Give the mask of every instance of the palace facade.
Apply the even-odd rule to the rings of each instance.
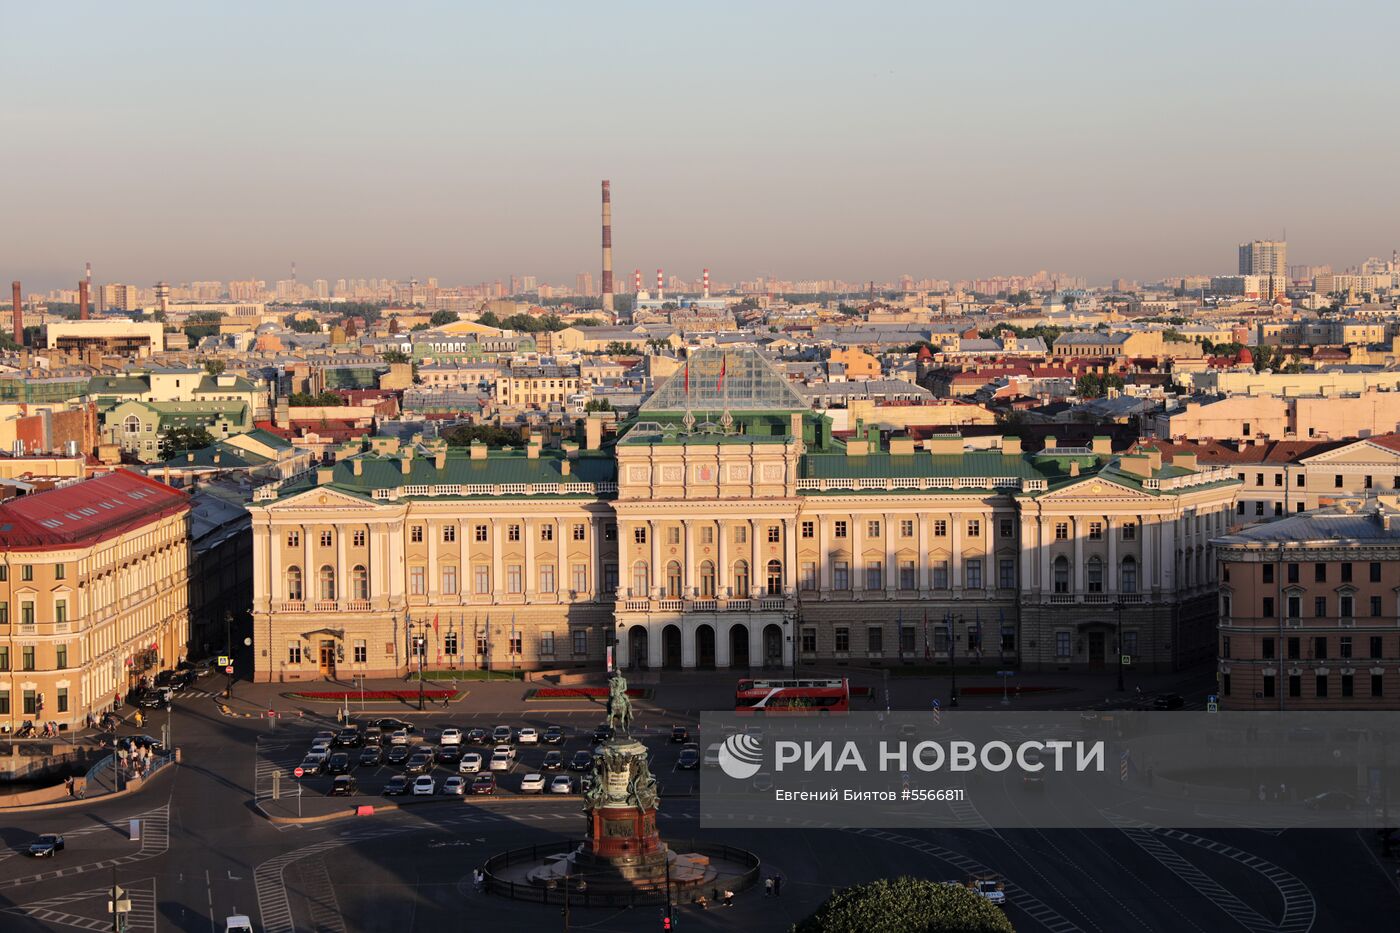
[[[386,437],[348,446],[313,478],[260,489],[253,504],[257,678],[275,680],[402,674],[421,663],[428,668],[551,668],[599,665],[610,646],[622,667],[679,668],[837,667],[958,662],[1054,670],[1114,669],[1121,655],[1134,667],[1165,671],[1210,659],[1215,648],[1215,565],[1208,542],[1229,528],[1238,481],[1228,470],[1202,469],[1189,454],[1164,462],[1156,450],[1115,456],[1104,437],[1087,447],[1023,452],[1017,438],[972,450],[957,436],[883,438],[873,427],[840,439],[761,355],[747,350],[702,350],[687,362],[604,447],[600,421],[588,420],[580,440],[551,449],[450,448],[440,441],[405,445]]]

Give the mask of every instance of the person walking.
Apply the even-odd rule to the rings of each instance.
[[[775,896],[781,896],[781,888],[783,877],[780,873],[775,873],[773,877],[773,892]]]
[[[765,896],[770,897],[774,895],[775,881],[773,876],[769,876],[765,878]]]
[[[723,897],[723,906],[728,907],[734,906],[733,904],[734,892],[731,890],[725,889]]]

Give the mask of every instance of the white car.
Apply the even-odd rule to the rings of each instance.
[[[498,745],[493,748],[493,755],[501,754],[505,755],[512,760],[514,760],[516,756],[516,752],[515,748],[509,745]]]
[[[328,753],[333,743],[333,738],[317,738],[311,743],[310,750],[313,753]]]
[[[539,732],[534,727],[521,727],[516,734],[516,741],[520,744],[538,744],[540,740]]]
[[[498,752],[492,754],[489,764],[490,771],[507,771],[510,769],[512,762],[511,756]]]
[[[461,744],[463,737],[462,731],[455,727],[447,727],[442,730],[440,738],[439,744],[443,746],[455,746]]]
[[[410,740],[407,730],[400,729],[390,733],[389,740],[391,745],[408,745]]]
[[[421,795],[430,796],[436,794],[436,783],[433,777],[425,774],[418,777],[414,780],[412,793],[416,796]]]
[[[542,793],[545,788],[545,779],[543,775],[539,773],[530,773],[521,778],[520,789],[521,793]]]
[[[1006,896],[1003,882],[996,878],[988,877],[976,878],[969,882],[969,887],[988,901],[997,906],[1006,906]]]
[[[556,775],[550,783],[549,791],[553,794],[568,794],[573,793],[574,789],[573,781],[571,777],[567,775]]]
[[[707,767],[714,767],[719,765],[719,761],[720,751],[723,746],[719,743],[713,743],[706,750],[703,757],[703,765]]]
[[[479,753],[471,752],[463,754],[459,762],[458,769],[461,774],[475,773],[480,773],[483,761],[482,757]]]
[[[461,775],[454,775],[447,778],[442,785],[442,790],[443,794],[461,796],[465,794],[467,786],[467,779]]]
[[[322,730],[317,732],[313,738],[313,743],[323,740],[333,743],[336,733],[328,730]]]
[[[254,929],[251,921],[249,917],[245,915],[234,915],[226,918],[225,925],[225,933],[254,933]]]

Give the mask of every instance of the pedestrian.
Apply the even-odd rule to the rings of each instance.
[[[726,907],[732,907],[734,894],[731,890],[725,889],[723,897],[723,905]]]
[[[769,876],[765,878],[765,897],[772,897],[774,893],[775,882],[773,876]]]
[[[704,910],[708,909],[708,901],[702,892],[696,900],[696,904],[700,910]]]
[[[73,778],[70,776],[65,779],[65,787],[67,796],[71,798],[74,797],[74,783]]]
[[[776,873],[773,877],[774,885],[774,896],[781,896],[781,888],[783,877],[780,873]]]

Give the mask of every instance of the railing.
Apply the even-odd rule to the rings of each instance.
[[[333,612],[338,610],[338,601],[334,600],[318,600],[313,605],[313,610],[319,612]]]
[[[869,490],[893,490],[972,489],[1001,488],[1028,491],[1043,490],[1048,487],[1045,480],[1026,480],[1016,477],[920,477],[888,478],[878,477],[874,478],[805,478],[796,480],[796,488],[800,491]]]
[[[658,611],[682,611],[684,608],[684,601],[680,599],[662,599],[658,601]]]
[[[718,601],[712,598],[706,598],[704,599],[696,599],[691,602],[691,610],[699,612],[710,612],[717,611]]]
[[[302,612],[306,611],[306,605],[304,601],[298,600],[284,601],[279,604],[279,611],[286,612]]]
[[[362,612],[369,611],[371,607],[371,603],[367,600],[348,600],[345,604],[345,610],[353,612]]]
[[[781,611],[786,608],[786,600],[781,597],[771,597],[769,598],[764,598],[760,600],[760,611]]]
[[[1049,595],[1049,602],[1052,604],[1071,604],[1075,602],[1075,594],[1065,593],[1053,593]]]
[[[613,482],[557,482],[530,484],[520,483],[474,484],[401,485],[397,487],[373,489],[372,498],[380,500],[393,500],[405,497],[480,496],[546,496],[569,495],[608,495],[617,493],[617,484]],[[261,498],[275,498],[275,493],[270,493]]]
[[[722,612],[783,611],[788,608],[789,599],[782,596],[767,596],[754,599],[747,598],[727,599],[709,598],[677,599],[623,598],[621,611],[638,612]]]

